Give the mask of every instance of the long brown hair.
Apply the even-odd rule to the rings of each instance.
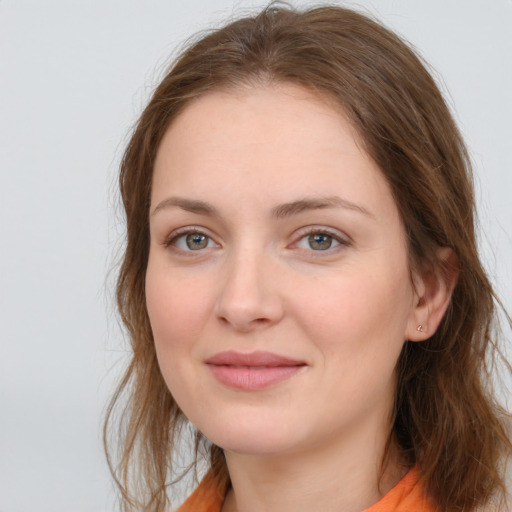
[[[505,456],[512,448],[503,426],[508,414],[494,401],[491,383],[494,359],[499,353],[494,330],[495,308],[499,303],[478,258],[475,236],[475,210],[470,163],[464,143],[437,86],[419,57],[397,36],[368,17],[341,7],[321,7],[300,11],[274,3],[256,16],[240,19],[199,39],[185,50],[157,88],[137,124],[121,163],[120,186],[127,224],[126,247],[117,283],[117,305],[131,342],[132,360],[109,406],[105,426],[105,444],[109,463],[122,495],[123,510],[163,511],[168,501],[168,485],[173,473],[173,453],[181,430],[186,421],[165,384],[159,370],[145,302],[145,277],[149,247],[148,217],[153,165],[159,144],[172,119],[193,99],[212,89],[254,83],[292,83],[304,86],[340,106],[358,131],[367,151],[389,181],[408,236],[411,268],[418,265],[443,265],[435,259],[438,247],[451,247],[459,261],[459,278],[448,310],[438,331],[426,342],[405,344],[397,365],[397,386],[392,437],[397,440],[408,463],[419,467],[427,492],[440,511],[471,511],[504,489],[502,467]],[[211,445],[209,465],[221,487],[229,478],[221,449]],[[116,463],[107,441],[110,434],[116,438],[119,451]],[[114,413],[122,405],[120,416]],[[198,432],[197,442],[204,441]]]

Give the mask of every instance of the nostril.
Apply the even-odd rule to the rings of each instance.
[[[243,331],[247,331],[259,326],[263,326],[265,324],[269,323],[269,319],[262,317],[253,319],[248,321],[244,321],[240,319],[230,319],[225,316],[219,316],[219,321],[224,325],[232,325],[236,328]]]

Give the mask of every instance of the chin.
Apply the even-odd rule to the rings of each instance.
[[[276,455],[292,451],[301,442],[297,438],[297,430],[293,438],[288,428],[283,428],[283,422],[272,423],[259,420],[251,421],[246,417],[246,421],[240,420],[225,423],[221,425],[210,425],[207,429],[200,430],[210,441],[226,451],[240,454],[251,455]]]
[[[273,439],[266,439],[254,436],[251,438],[245,437],[242,439],[219,439],[219,443],[214,443],[227,452],[236,453],[241,455],[256,456],[276,456],[292,452],[296,446],[288,440],[284,441]]]

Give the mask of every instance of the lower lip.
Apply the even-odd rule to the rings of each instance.
[[[305,365],[289,366],[265,367],[229,366],[227,365],[214,365],[210,364],[208,365],[214,376],[218,381],[228,387],[248,391],[253,391],[266,388],[286,380],[290,378],[305,368]]]

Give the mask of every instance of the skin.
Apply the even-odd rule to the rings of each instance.
[[[391,461],[379,486],[379,466],[389,432],[395,385],[395,366],[405,340],[426,340],[437,327],[449,299],[450,287],[441,282],[433,272],[411,279],[404,228],[386,179],[362,148],[356,132],[344,116],[331,105],[302,88],[290,85],[274,85],[208,93],[188,105],[169,127],[158,150],[153,177],[150,224],[151,241],[146,280],[147,306],[162,374],[175,400],[192,423],[224,451],[233,484],[222,511],[361,511],[376,502],[405,474],[397,451],[391,449]],[[304,367],[288,379],[260,390],[251,391],[229,388],[215,378],[205,360],[226,349],[241,352],[266,351],[304,362]],[[187,245],[187,234],[200,232],[200,244]],[[311,244],[311,230],[325,245]],[[332,197],[342,198],[344,204],[333,204]]]

